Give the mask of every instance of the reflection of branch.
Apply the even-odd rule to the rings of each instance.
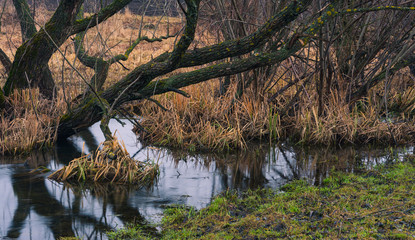
[[[7,235],[8,238],[18,238],[20,235],[26,219],[30,212],[30,206],[28,206],[27,202],[26,204],[24,199],[18,198],[18,204],[13,216],[12,223],[12,224],[9,228]]]
[[[283,156],[283,157],[291,171],[292,171],[294,178],[295,179],[299,179],[299,177],[296,171],[295,172],[295,168],[292,165],[288,159],[288,158],[283,149],[282,148],[281,146],[280,148],[279,148]]]
[[[73,209],[69,209],[63,206],[62,203],[51,196],[45,184],[44,178],[40,177],[36,179],[26,179],[26,175],[20,175],[16,173],[12,175],[13,188],[14,192],[18,199],[18,205],[15,211],[11,226],[6,236],[13,238],[18,238],[30,211],[32,209],[39,215],[49,220],[44,222],[46,222],[51,230],[55,238],[62,236],[75,236],[73,229],[72,223],[78,221],[83,225],[87,224],[97,229],[101,232],[105,232],[112,229],[108,224],[97,221],[95,217],[85,214],[81,214],[79,211],[79,205],[81,202],[79,198],[74,200]],[[34,193],[33,189],[37,190]]]
[[[289,180],[293,180],[287,176],[285,176],[282,172],[277,169],[275,168],[277,167],[273,167],[274,172],[276,172],[282,179]]]

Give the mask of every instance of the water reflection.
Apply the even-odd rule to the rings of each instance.
[[[265,145],[252,145],[249,151],[231,154],[190,154],[184,151],[173,151],[141,146],[130,130],[131,126],[122,128],[112,121],[112,128],[117,128],[118,137],[125,141],[128,151],[139,160],[159,161],[161,174],[158,183],[150,189],[137,189],[113,185],[101,185],[75,186],[59,184],[45,179],[46,174],[39,172],[30,172],[40,166],[45,166],[50,169],[55,170],[66,164],[72,159],[81,155],[82,148],[86,152],[96,148],[103,139],[98,126],[94,126],[88,131],[82,133],[65,142],[60,142],[54,151],[45,153],[33,153],[28,157],[21,159],[2,159],[0,166],[0,214],[0,232],[3,238],[22,239],[55,239],[61,236],[75,236],[85,239],[105,239],[107,230],[121,227],[130,222],[135,222],[144,225],[147,221],[157,222],[166,204],[187,204],[199,208],[206,206],[214,195],[228,189],[242,190],[250,188],[264,187],[277,188],[293,179],[306,178],[311,183],[319,185],[332,169],[353,172],[363,167],[369,167],[390,159],[386,150],[360,149],[347,148],[339,150],[316,148],[296,148],[282,144],[271,148]],[[147,227],[147,231],[154,231],[152,227]]]

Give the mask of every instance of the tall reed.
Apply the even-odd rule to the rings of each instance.
[[[0,155],[11,154],[16,154],[28,152],[34,149],[46,148],[52,146],[56,138],[56,127],[58,123],[60,114],[63,112],[65,107],[63,99],[59,97],[53,102],[45,99],[41,97],[37,89],[30,90],[26,90],[16,91],[8,100],[8,104],[11,106],[6,116],[5,112],[0,113]]]

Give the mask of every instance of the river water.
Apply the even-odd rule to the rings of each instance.
[[[76,236],[82,239],[107,239],[105,232],[122,227],[131,222],[144,224],[159,222],[164,208],[171,204],[185,204],[199,209],[206,206],[216,194],[228,189],[245,190],[249,188],[266,187],[276,189],[292,179],[306,178],[312,184],[319,185],[322,179],[326,177],[332,169],[352,172],[362,168],[370,168],[379,163],[392,159],[391,152],[385,149],[362,148],[358,150],[351,148],[342,149],[306,148],[291,147],[284,144],[272,147],[267,144],[252,144],[247,152],[228,154],[212,154],[206,153],[190,154],[185,151],[174,151],[151,147],[143,147],[136,139],[136,135],[131,131],[132,125],[127,123],[123,128],[117,121],[111,121],[110,127],[125,144],[130,154],[140,161],[157,161],[160,165],[160,176],[156,185],[151,188],[132,189],[127,187],[107,185],[83,186],[69,186],[45,179],[49,173],[31,172],[42,165],[52,170],[57,170],[74,158],[95,149],[104,138],[97,125],[92,126],[89,130],[72,137],[65,142],[60,142],[52,152],[35,152],[23,158],[0,158],[0,235],[4,239],[56,239],[62,236]],[[401,150],[401,152],[414,150]]]

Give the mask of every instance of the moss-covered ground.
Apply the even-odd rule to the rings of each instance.
[[[278,191],[265,189],[246,192],[242,194],[226,192],[216,197],[209,206],[198,211],[186,206],[171,206],[165,210],[162,222],[160,235],[151,235],[141,230],[140,226],[133,226],[109,234],[110,239],[277,239],[281,238],[286,239],[415,239],[415,163],[414,158],[409,157],[403,162],[381,165],[369,170],[365,170],[358,173],[344,173],[334,172],[319,186],[310,186],[305,180],[298,180],[286,185]]]

